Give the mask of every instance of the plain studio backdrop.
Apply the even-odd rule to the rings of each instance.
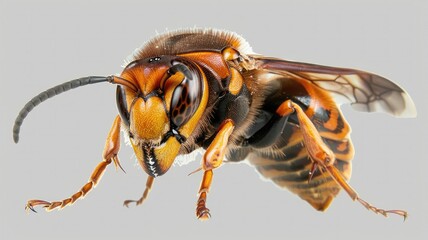
[[[0,239],[309,239],[428,239],[428,226],[427,126],[428,62],[428,1],[241,1],[93,1],[89,0],[61,1],[3,1],[0,5],[0,70],[1,81],[0,94],[0,144],[1,150],[0,179]],[[122,206],[123,200],[139,198],[144,189],[146,174],[136,164],[131,147],[123,145],[119,157],[127,173],[108,168],[99,185],[84,199],[65,209],[48,213],[39,208],[39,214],[26,214],[23,207],[28,199],[60,200],[69,196],[83,186],[101,157],[105,139],[116,114],[115,87],[109,84],[92,85],[63,94],[42,104],[29,114],[22,128],[20,144],[12,142],[12,124],[18,112],[30,98],[52,86],[78,77],[120,73],[123,59],[157,33],[196,26],[225,29],[239,33],[250,42],[255,52],[269,56],[333,66],[350,67],[376,73],[391,79],[406,89],[415,101],[418,111],[417,119],[398,119],[385,114],[371,114],[355,112],[348,105],[341,108],[353,129],[352,138],[356,149],[351,184],[364,199],[383,209],[408,209],[409,217],[405,223],[399,216],[384,217],[373,214],[341,192],[326,212],[318,212],[296,196],[260,179],[255,170],[245,164],[225,165],[216,170],[208,202],[213,217],[207,222],[197,221],[194,211],[201,174],[186,175],[198,167],[199,161],[171,169],[167,174],[156,180],[149,198],[142,206],[126,208]]]

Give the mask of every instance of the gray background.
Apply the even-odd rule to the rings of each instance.
[[[0,239],[164,239],[170,238],[183,239],[361,239],[369,237],[384,239],[422,239],[428,236],[428,198],[427,124],[426,97],[428,93],[428,1],[277,1],[245,2],[215,1],[204,3],[200,1],[99,1],[77,0],[66,3],[58,1],[2,1],[0,5],[1,38],[0,132],[1,161],[0,170]],[[95,166],[100,161],[105,138],[116,113],[114,87],[108,84],[86,87],[62,95],[43,104],[30,114],[23,126],[20,143],[16,146],[12,140],[12,123],[20,108],[34,95],[54,85],[83,76],[119,73],[124,58],[157,32],[194,26],[226,29],[240,33],[250,42],[257,53],[289,59],[335,66],[353,67],[377,73],[395,81],[408,91],[416,103],[419,115],[417,119],[398,119],[382,114],[369,114],[354,112],[347,105],[343,110],[353,129],[352,135],[356,150],[351,184],[365,199],[379,207],[408,209],[410,216],[407,222],[395,216],[386,219],[367,211],[341,192],[326,213],[319,213],[294,195],[260,179],[254,170],[246,165],[225,165],[216,171],[208,205],[214,217],[208,222],[200,223],[194,216],[195,201],[201,175],[186,176],[198,166],[198,162],[174,168],[157,180],[149,200],[142,207],[127,209],[121,206],[124,199],[140,197],[147,177],[135,163],[131,147],[123,146],[119,156],[127,174],[109,168],[98,187],[83,200],[59,212],[26,214],[23,208],[27,198],[54,200],[67,198],[84,184]]]

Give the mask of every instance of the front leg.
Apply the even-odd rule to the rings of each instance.
[[[207,194],[209,191],[211,185],[213,174],[213,170],[221,165],[225,154],[230,135],[232,134],[234,128],[234,124],[232,120],[228,119],[221,124],[217,133],[214,139],[209,146],[206,151],[203,158],[202,167],[204,171],[203,179],[202,179],[199,191],[199,197],[197,202],[196,215],[200,220],[207,220],[210,216],[210,211],[206,206]]]
[[[107,166],[113,161],[117,169],[119,167],[123,170],[121,166],[117,157],[118,152],[120,147],[120,130],[121,120],[118,115],[115,119],[107,138],[104,149],[103,154],[103,159],[96,167],[90,177],[87,183],[77,192],[70,197],[65,199],[61,201],[56,201],[50,202],[42,200],[29,200],[26,205],[25,209],[28,210],[29,209],[35,212],[34,207],[39,205],[43,207],[46,211],[50,211],[57,208],[61,209],[67,206],[73,204],[77,200],[84,197],[85,195],[97,185],[105,171]]]

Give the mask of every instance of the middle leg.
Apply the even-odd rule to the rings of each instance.
[[[226,152],[226,150],[230,135],[231,135],[235,126],[232,120],[227,119],[220,125],[219,130],[214,139],[209,146],[206,151],[203,158],[202,167],[201,167],[204,172],[203,178],[201,184],[199,191],[199,195],[197,203],[196,214],[197,218],[201,220],[207,220],[210,216],[210,211],[206,206],[207,194],[209,191],[211,185],[213,174],[213,170],[221,165]]]

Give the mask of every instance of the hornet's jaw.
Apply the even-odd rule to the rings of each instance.
[[[142,144],[141,148],[142,148],[143,153],[144,167],[145,171],[150,175],[154,177],[156,177],[163,174],[164,173],[160,168],[158,162],[154,153],[154,147],[149,144]]]
[[[146,173],[153,177],[157,177],[162,175],[168,171],[177,155],[180,149],[180,143],[174,138],[169,138],[166,142],[160,145],[147,142],[143,142],[139,144],[135,144],[131,142],[139,163]]]

